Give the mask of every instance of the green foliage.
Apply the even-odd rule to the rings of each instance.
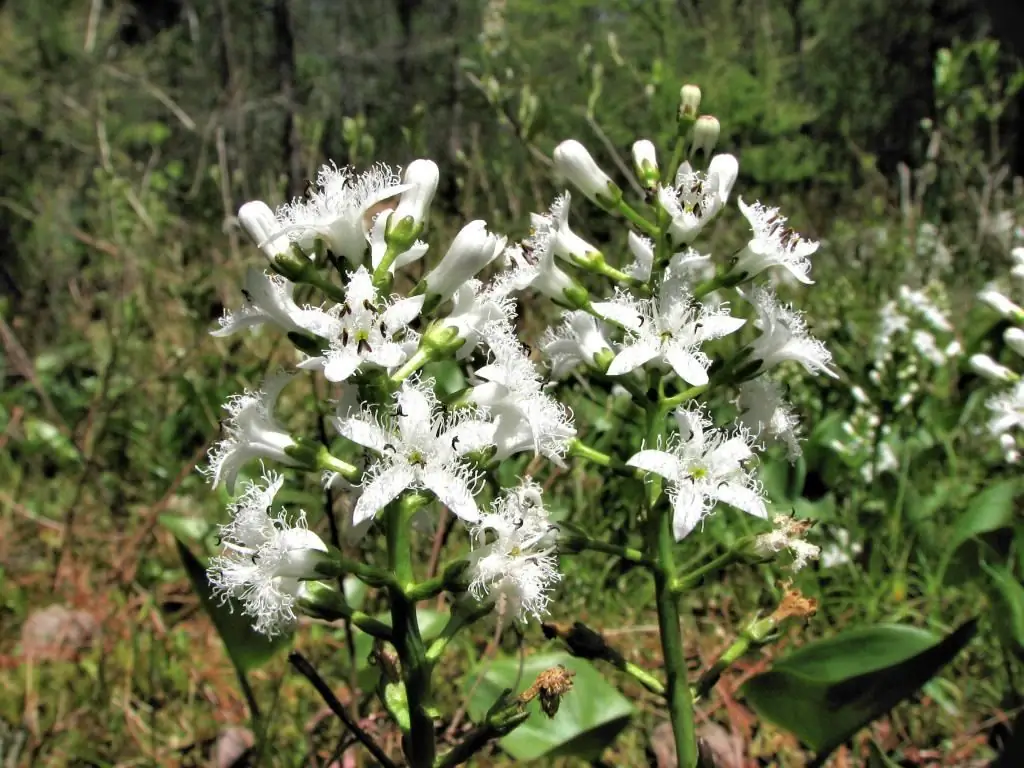
[[[515,658],[500,658],[489,664],[477,676],[472,674],[467,682],[469,715],[479,721],[504,692],[520,693],[540,672],[562,665],[574,673],[572,691],[561,703],[556,714],[550,718],[538,709],[532,712],[527,720],[499,742],[502,749],[517,761],[530,761],[544,757],[573,756],[585,760],[596,760],[628,723],[635,711],[631,703],[610,685],[590,662],[561,653],[545,653],[527,657],[522,660]]]
[[[818,760],[822,760],[861,728],[913,694],[961,651],[974,636],[975,624],[972,620],[941,640],[928,631],[905,626],[880,626],[846,631],[833,638],[808,644],[774,664],[771,670],[748,680],[743,689],[745,698],[761,716],[776,722],[795,734],[818,754]]]

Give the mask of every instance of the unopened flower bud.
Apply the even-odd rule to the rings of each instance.
[[[288,237],[283,235],[271,239],[273,235],[281,230],[281,226],[274,213],[265,202],[257,200],[245,203],[239,210],[238,219],[241,227],[253,244],[260,248],[264,255],[272,262],[281,257],[291,255],[291,244]]]
[[[702,151],[706,157],[710,156],[718,141],[721,130],[720,123],[714,116],[704,115],[696,120],[693,132],[693,138],[690,150],[691,157],[698,151]]]
[[[1012,327],[1006,330],[1003,337],[1006,344],[1016,353],[1024,358],[1024,329]]]
[[[981,354],[976,354],[971,356],[968,362],[971,370],[980,376],[993,381],[1006,382],[1006,383],[1016,381],[1019,377],[1014,371],[1000,364],[987,355]]]
[[[632,155],[635,169],[642,186],[646,189],[653,189],[658,185],[660,178],[655,146],[651,141],[643,139],[635,142],[632,147]]]
[[[679,118],[692,121],[696,120],[698,115],[702,96],[701,90],[698,85],[690,84],[685,84],[680,90]]]
[[[557,172],[568,180],[590,199],[605,208],[613,208],[621,198],[622,194],[621,190],[597,164],[586,148],[577,140],[566,140],[557,146],[553,154],[553,160]]]
[[[413,220],[417,236],[428,223],[430,206],[437,189],[439,178],[439,167],[431,160],[419,159],[414,161],[406,168],[402,183],[411,187],[403,193],[393,215],[393,221],[398,222],[407,217]]]
[[[503,251],[507,238],[487,232],[485,220],[476,220],[466,225],[458,234],[440,263],[424,278],[427,294],[439,296],[442,301],[449,299],[463,283],[471,279],[499,256]]]
[[[1006,296],[994,288],[988,288],[978,293],[978,299],[990,307],[995,311],[1005,318],[1020,322],[1024,320],[1024,310],[1018,305]]]

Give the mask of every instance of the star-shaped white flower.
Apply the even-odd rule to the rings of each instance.
[[[494,427],[471,410],[461,409],[447,416],[432,390],[433,379],[422,381],[405,380],[396,396],[396,405],[384,423],[369,409],[339,418],[336,427],[344,437],[377,453],[378,457],[368,465],[363,477],[361,494],[353,511],[353,524],[357,525],[372,517],[406,490],[429,490],[457,516],[469,522],[479,520],[479,512],[473,495],[479,477],[462,458],[467,454],[491,445]]]
[[[762,376],[744,383],[740,385],[737,403],[741,411],[739,421],[755,440],[766,438],[786,446],[788,459],[793,462],[801,455],[801,448],[799,438],[799,420],[791,407],[784,400],[781,389],[778,384]]]
[[[470,531],[473,551],[470,556],[471,594],[479,600],[489,597],[495,600],[503,615],[516,617],[523,621],[530,614],[539,620],[546,614],[552,588],[560,579],[555,551],[555,532],[543,503],[541,487],[526,478],[519,486],[505,490],[492,503],[491,508]]]
[[[687,383],[694,386],[703,386],[709,382],[707,371],[711,361],[701,350],[701,345],[707,341],[729,335],[743,326],[745,320],[729,316],[727,304],[712,308],[696,302],[688,292],[675,285],[663,285],[657,299],[639,300],[620,290],[612,301],[595,303],[593,307],[598,314],[624,327],[628,333],[620,350],[608,369],[608,375],[623,375],[655,359],[669,366]]]
[[[732,155],[720,154],[711,159],[706,173],[694,170],[687,161],[678,168],[674,186],[660,186],[658,193],[658,202],[671,218],[669,234],[674,244],[690,244],[702,230],[724,207],[738,175],[738,163]]]
[[[241,602],[243,613],[252,617],[256,631],[272,637],[290,629],[296,624],[295,603],[302,591],[302,581],[319,579],[316,567],[328,548],[320,537],[307,528],[304,512],[292,523],[284,515],[272,516],[271,510],[272,503],[283,482],[281,476],[273,472],[263,474],[264,485],[250,483],[243,495],[231,505],[232,521],[220,529],[224,553],[211,559],[208,574],[215,593],[224,600],[230,598]]]
[[[812,375],[820,372],[837,379],[837,374],[830,369],[831,354],[823,343],[810,335],[801,315],[790,306],[780,304],[771,289],[757,287],[749,295],[758,315],[756,325],[762,333],[750,346],[750,358],[760,362],[759,371],[765,371],[785,361],[797,361]]]
[[[491,363],[477,370],[475,375],[484,382],[473,387],[469,395],[469,401],[485,408],[495,424],[494,443],[497,447],[495,458],[500,460],[519,452],[531,450],[543,455],[559,464],[568,447],[568,443],[575,435],[571,412],[543,390],[544,381],[522,348],[511,325],[503,320],[489,324],[484,330],[484,337],[493,357]]]
[[[710,421],[701,410],[678,409],[675,413],[680,432],[665,445],[666,450],[650,449],[639,451],[626,464],[659,475],[667,479],[669,496],[673,507],[673,527],[676,540],[682,540],[710,513],[718,502],[723,502],[763,520],[768,515],[760,485],[744,465],[754,458],[749,434],[741,429],[731,432],[712,427]]]
[[[245,300],[241,308],[233,312],[226,312],[219,322],[219,328],[210,333],[217,337],[226,337],[246,328],[250,328],[271,322],[287,333],[310,333],[321,336],[328,336],[333,322],[329,314],[321,308],[308,306],[298,307],[293,298],[295,285],[279,275],[266,273],[256,268],[249,268],[245,276],[242,293]]]
[[[417,317],[423,305],[424,296],[406,298],[391,302],[381,301],[367,268],[361,267],[349,275],[344,302],[333,308],[331,314],[335,324],[330,337],[330,347],[321,358],[311,358],[299,366],[306,369],[322,367],[325,377],[332,382],[345,381],[367,363],[384,368],[393,368],[405,362],[409,354],[409,345],[396,340],[401,335],[415,339],[408,329],[409,324]]]
[[[581,310],[564,313],[562,324],[557,328],[548,328],[541,340],[540,347],[543,353],[550,361],[552,379],[560,379],[581,364],[596,367],[596,359],[598,355],[611,352],[611,347],[605,338],[596,318]]]
[[[811,264],[808,257],[814,254],[819,248],[819,243],[802,237],[786,225],[787,218],[781,215],[778,208],[765,206],[759,202],[747,206],[740,197],[738,204],[753,231],[752,236],[747,245],[737,256],[730,273],[748,279],[771,267],[780,266],[787,270],[795,279],[805,284],[813,284],[809,276]]]
[[[645,282],[650,280],[652,273],[655,254],[655,249],[653,241],[631,230],[628,234],[628,246],[635,261],[623,271],[638,280]]]
[[[278,374],[268,378],[258,392],[247,390],[242,394],[232,396],[224,406],[230,415],[223,425],[226,437],[213,446],[209,453],[209,465],[203,470],[215,488],[223,482],[229,493],[233,491],[238,472],[249,461],[256,458],[268,459],[290,465],[298,463],[287,454],[288,449],[296,447],[296,442],[274,416],[273,410],[281,391],[292,378],[287,374]]]
[[[305,198],[299,198],[281,207],[276,213],[283,226],[273,237],[287,235],[307,253],[312,252],[316,238],[322,238],[333,253],[345,258],[355,266],[359,265],[367,249],[367,236],[378,209],[408,189],[387,165],[378,164],[358,175],[349,167],[338,168],[332,164],[322,166],[317,176],[316,189],[311,188]]]

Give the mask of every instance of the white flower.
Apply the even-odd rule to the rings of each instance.
[[[505,248],[506,238],[487,232],[485,220],[475,220],[462,228],[439,264],[423,278],[427,293],[439,296],[443,302],[452,297],[458,289],[497,258]]]
[[[1010,272],[1011,276],[1019,280],[1024,278],[1024,247],[1019,246],[1012,249],[1011,254],[1013,265]]]
[[[810,336],[801,315],[790,306],[780,304],[772,290],[758,287],[751,292],[750,299],[758,314],[756,325],[762,333],[751,345],[751,358],[760,362],[759,371],[767,370],[785,361],[797,361],[812,375],[821,372],[834,378],[839,376],[828,367],[831,360],[831,354],[822,342]]]
[[[707,157],[712,152],[720,137],[721,127],[719,120],[712,115],[701,115],[696,121],[693,127],[691,147],[688,154],[692,157],[698,151],[702,151]]]
[[[674,513],[673,527],[676,540],[682,540],[710,513],[718,502],[723,502],[762,519],[767,518],[767,511],[759,483],[743,465],[753,459],[750,435],[742,428],[729,433],[714,427],[701,410],[678,409],[675,413],[680,433],[668,441],[665,450],[644,449],[627,461],[627,465],[658,474],[667,480]]]
[[[268,378],[260,391],[246,390],[243,394],[231,396],[224,407],[230,415],[223,425],[227,436],[212,447],[209,453],[209,464],[204,470],[215,488],[223,482],[229,493],[233,491],[238,472],[249,461],[256,458],[269,459],[289,465],[298,464],[285,452],[297,444],[283,426],[278,423],[273,414],[273,410],[281,391],[292,378],[287,374],[278,374]]]
[[[715,156],[709,164],[707,172],[694,171],[688,162],[684,162],[678,169],[674,185],[660,187],[658,195],[659,203],[672,219],[669,229],[669,234],[675,244],[690,244],[704,227],[724,206],[738,175],[738,163],[733,155],[721,154]]]
[[[469,394],[469,401],[485,408],[495,424],[493,441],[497,448],[494,458],[501,460],[515,453],[530,450],[543,455],[559,464],[567,449],[569,440],[575,436],[571,413],[559,402],[543,392],[543,380],[522,348],[513,329],[507,321],[490,323],[484,330],[484,338],[493,356],[491,363],[477,370],[475,375],[484,382],[473,387]]]
[[[810,522],[798,520],[785,514],[774,517],[773,524],[774,528],[771,532],[757,536],[754,544],[755,550],[763,555],[774,554],[788,549],[794,558],[790,568],[794,572],[802,569],[809,561],[818,559],[821,554],[819,547],[804,540],[803,536],[810,526]]]
[[[526,260],[521,249],[514,247],[505,251],[512,264],[500,273],[486,286],[478,280],[467,280],[455,293],[452,310],[448,316],[440,321],[442,327],[455,329],[458,338],[464,342],[455,356],[459,359],[464,359],[473,353],[479,344],[484,327],[495,321],[511,322],[515,315],[515,303],[509,294],[520,291],[534,283],[538,273],[538,268]]]
[[[557,569],[554,531],[544,507],[540,486],[526,478],[518,487],[504,490],[492,504],[490,509],[470,531],[473,551],[470,557],[471,593],[478,601],[488,597],[495,599],[501,613],[524,620],[530,614],[539,620],[546,613],[551,589],[562,578]]]
[[[532,232],[528,242],[535,251],[541,251],[549,249],[552,254],[566,261],[584,260],[590,255],[599,253],[598,249],[571,230],[569,223],[571,196],[568,189],[556,198],[547,214],[533,214],[531,218]]]
[[[793,410],[784,400],[779,385],[763,376],[740,384],[737,404],[741,411],[739,421],[755,440],[767,437],[786,446],[789,460],[794,461],[801,455],[801,447],[799,441],[799,421]]]
[[[437,165],[429,159],[419,159],[412,162],[405,170],[403,182],[408,188],[402,195],[393,214],[396,223],[408,217],[412,220],[414,229],[417,230],[428,225],[429,210],[439,182],[439,170]]]
[[[988,380],[1005,383],[1016,382],[1020,377],[1011,369],[1002,365],[987,355],[983,354],[974,354],[969,358],[968,363],[971,369],[977,374]]]
[[[322,166],[317,176],[316,189],[311,189],[307,197],[294,200],[278,209],[278,217],[284,224],[274,237],[287,235],[307,253],[312,252],[315,240],[322,237],[329,249],[356,266],[361,262],[367,246],[367,235],[377,208],[408,189],[387,165],[377,164],[357,176],[349,167],[338,168],[334,164]]]
[[[278,257],[289,253],[291,246],[289,239],[283,236],[275,236],[279,231],[281,227],[273,211],[263,201],[250,201],[241,206],[238,213],[238,220],[243,230],[249,238],[263,253],[272,262]]]
[[[1024,380],[1018,382],[1008,391],[989,398],[986,404],[992,415],[988,427],[991,434],[996,437],[1015,429],[1024,431]]]
[[[575,288],[576,282],[557,265],[555,257],[556,234],[558,225],[554,211],[559,207],[559,198],[548,215],[531,213],[531,233],[518,250],[510,249],[505,253],[515,255],[522,261],[534,265],[536,272],[530,284],[536,290],[554,300],[565,303],[565,291]],[[562,206],[561,211],[567,211],[567,206]]]
[[[853,556],[859,555],[864,547],[858,542],[851,542],[851,536],[849,531],[845,529],[836,529],[833,533],[834,541],[830,541],[822,550],[820,556],[820,563],[822,568],[833,568],[850,562]]]
[[[626,269],[625,273],[643,282],[649,281],[652,273],[655,251],[653,241],[630,230],[628,234],[628,245],[635,261]]]
[[[462,459],[466,454],[492,444],[493,426],[478,418],[474,412],[460,409],[447,417],[432,391],[433,380],[419,382],[407,380],[396,395],[396,405],[387,422],[382,424],[371,409],[337,419],[337,429],[344,437],[377,453],[379,457],[369,465],[362,480],[362,492],[353,513],[353,523],[357,525],[373,516],[407,489],[429,490],[458,517],[472,523],[480,517],[473,494],[478,477]]]
[[[245,300],[241,308],[234,312],[226,312],[219,322],[219,328],[210,333],[216,337],[226,337],[244,329],[272,322],[285,332],[310,333],[324,337],[329,336],[334,322],[330,315],[322,309],[308,306],[300,307],[293,300],[295,285],[279,275],[266,273],[256,268],[249,268],[244,279],[242,293]]]
[[[563,313],[563,323],[556,329],[548,328],[541,340],[540,347],[543,353],[550,361],[552,378],[559,379],[582,363],[597,368],[597,355],[611,352],[611,348],[604,336],[596,318],[581,310]]]
[[[332,313],[335,321],[329,348],[323,358],[312,358],[299,366],[308,369],[322,367],[326,378],[333,382],[344,381],[359,370],[365,362],[384,368],[394,368],[404,363],[408,356],[407,348],[394,339],[417,317],[424,302],[424,296],[401,299],[391,303],[380,301],[370,273],[363,266],[348,275],[345,301],[334,308]]]
[[[557,146],[553,153],[553,161],[556,172],[575,186],[587,197],[599,204],[605,204],[616,201],[621,195],[621,191],[610,178],[597,164],[586,148],[577,140],[566,140]]]
[[[594,310],[603,316],[623,326],[628,334],[620,350],[608,369],[608,375],[621,375],[632,371],[655,358],[671,367],[684,381],[693,386],[702,386],[708,383],[707,370],[711,361],[699,348],[704,342],[734,333],[746,322],[742,319],[731,317],[725,304],[712,309],[695,301],[689,293],[674,283],[663,283],[658,300],[638,300],[620,290],[613,301],[594,303]]]
[[[778,208],[764,206],[759,201],[748,207],[740,197],[738,204],[754,233],[745,248],[738,255],[729,273],[738,277],[751,278],[771,267],[782,266],[796,279],[806,285],[814,282],[809,278],[810,262],[808,258],[819,249],[819,242],[805,239],[787,226],[785,217],[780,215]]]
[[[303,512],[294,523],[289,523],[284,515],[272,516],[269,509],[283,482],[281,476],[271,472],[263,474],[264,487],[251,482],[243,495],[230,506],[233,518],[229,524],[221,527],[221,538],[225,553],[211,559],[208,574],[215,595],[241,601],[243,613],[253,618],[256,631],[272,637],[293,627],[296,621],[294,605],[301,592],[303,580],[319,578],[316,568],[328,548],[319,536],[307,529]]]

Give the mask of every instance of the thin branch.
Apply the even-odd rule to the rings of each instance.
[[[384,768],[398,768],[397,764],[391,760],[380,745],[364,730],[356,723],[330,688],[307,659],[299,651],[294,651],[289,654],[289,661],[297,671],[309,680],[328,706],[339,718],[355,737],[373,756]]]

